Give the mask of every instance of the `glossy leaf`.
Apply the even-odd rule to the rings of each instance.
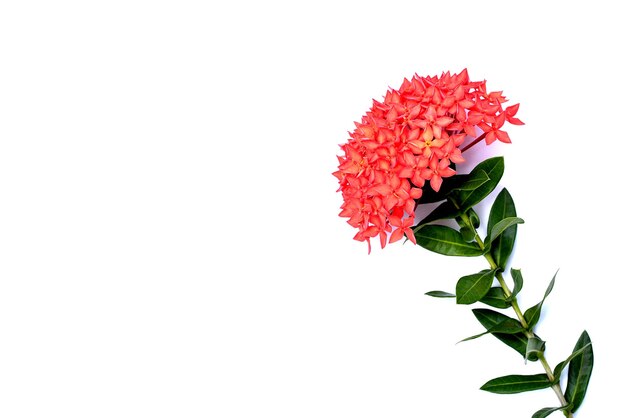
[[[539,322],[542,306],[544,302],[547,297],[551,292],[554,286],[556,276],[559,272],[557,271],[550,282],[542,300],[536,305],[530,308],[524,313],[524,317],[528,325],[528,329],[531,329]]]
[[[522,357],[526,357],[526,350],[528,339],[522,332],[513,334],[492,333],[493,336],[519,353]],[[472,311],[477,319],[487,330],[491,329],[495,325],[508,320],[513,319],[503,314],[489,309],[473,309]],[[536,358],[531,358],[528,359],[536,362]]]
[[[489,333],[490,332],[486,331],[482,333],[481,333],[468,337],[465,338],[459,341],[457,344],[459,343],[468,341],[479,338],[480,337],[489,334]]]
[[[505,269],[508,260],[513,250],[516,237],[517,227],[518,226],[514,225],[507,229],[497,238],[492,241],[490,252],[495,262],[501,269]],[[506,188],[499,193],[491,207],[488,224],[487,233],[490,234],[494,226],[502,220],[511,217],[516,217],[517,215],[513,199]]]
[[[568,406],[564,406],[556,407],[551,407],[543,408],[532,415],[532,418],[544,418],[548,416],[554,412],[559,411],[564,409]]]
[[[459,231],[460,232],[462,237],[466,242],[470,242],[475,240],[476,234],[472,228],[466,226],[462,226]]]
[[[496,333],[503,334],[514,334],[519,333],[524,331],[524,330],[520,322],[509,317],[508,319],[497,324],[485,332],[468,337],[458,342],[467,341],[478,338],[484,335]]]
[[[466,276],[461,277],[458,281],[456,287],[457,304],[471,304],[477,302],[487,294],[493,283],[495,272],[494,270],[482,270],[481,272]]]
[[[538,322],[540,318],[540,315],[543,302],[541,302],[527,310],[524,314],[524,317],[528,325],[528,329],[532,329]]]
[[[593,351],[590,338],[586,331],[583,331],[573,350],[575,352],[580,349],[584,348],[583,352],[579,355],[571,359],[569,366],[567,387],[565,393],[566,400],[570,403],[572,412],[576,411],[582,403],[586,394],[594,363]]]
[[[513,319],[506,315],[489,309],[473,309],[472,311],[477,319],[486,329],[490,329],[495,325],[504,321],[508,319]]]
[[[525,357],[526,361],[527,360],[532,357],[535,357],[541,353],[543,353],[545,349],[545,342],[536,336],[535,336],[528,339]]]
[[[518,217],[507,217],[494,225],[491,231],[488,235],[486,239],[486,245],[490,245],[496,239],[504,232],[508,229],[519,224],[525,223],[523,219]]]
[[[506,295],[501,287],[492,287],[483,298],[479,301],[488,305],[496,308],[505,309],[511,306],[511,303],[507,299]]]
[[[416,228],[417,229],[424,225],[426,225],[439,220],[447,219],[451,219],[456,217],[460,215],[460,211],[449,201],[446,200],[439,205],[419,222]]]
[[[512,318],[508,318],[508,319],[496,325],[488,331],[491,333],[512,334],[520,333],[524,331],[523,327],[520,322]]]
[[[480,219],[478,215],[474,209],[470,208],[467,212],[467,214],[473,227],[477,229],[480,225]]]
[[[499,377],[491,380],[484,384],[480,389],[483,390],[494,393],[503,394],[511,394],[537,390],[550,387],[552,383],[544,372],[543,374],[529,375],[511,375]]]
[[[513,279],[514,285],[514,287],[510,298],[511,300],[516,297],[516,295],[520,292],[523,287],[523,278],[521,272],[521,270],[517,269],[511,269],[510,271]]]
[[[469,243],[465,241],[459,232],[449,227],[440,225],[425,225],[414,232],[417,244],[433,252],[450,256],[478,256],[484,254],[476,242]]]
[[[469,176],[471,177],[480,171],[484,171],[489,178],[490,179],[476,189],[469,191],[458,191],[454,192],[454,200],[462,211],[464,211],[474,206],[490,194],[495,188],[503,175],[504,169],[504,159],[501,157],[492,157],[481,162],[470,172]]]
[[[453,187],[452,190],[457,191],[471,191],[475,190],[490,180],[489,176],[487,174],[484,170],[480,169],[475,169],[470,173],[465,181]]]
[[[453,294],[443,291],[430,291],[424,294],[426,295],[438,298],[454,298],[457,296]]]
[[[559,380],[562,372],[565,367],[571,360],[580,355],[584,352],[587,347],[591,346],[592,342],[589,342],[581,348],[575,351],[565,360],[561,362],[555,367],[554,372],[555,380]]]

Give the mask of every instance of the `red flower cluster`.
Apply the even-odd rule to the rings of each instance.
[[[370,238],[378,236],[384,249],[390,232],[389,242],[399,241],[404,236],[416,243],[411,227],[415,222],[414,208],[427,180],[434,191],[440,190],[443,179],[456,174],[449,164],[463,162],[462,152],[484,138],[488,145],[497,140],[510,143],[509,135],[501,129],[505,122],[518,125],[524,124],[515,117],[519,105],[501,107],[506,100],[501,92],[487,92],[485,81],[471,83],[466,69],[459,74],[444,73],[441,77],[420,77],[416,75],[410,80],[405,79],[400,88],[388,90],[383,102],[374,100],[371,108],[356,125],[347,143],[340,146],[344,153],[339,159],[338,171],[332,174],[338,178],[344,201],[339,216],[349,218],[347,222],[359,230],[353,239],[367,242],[370,249]],[[462,150],[461,146],[468,136],[476,139]]]

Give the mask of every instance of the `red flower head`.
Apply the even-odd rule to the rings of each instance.
[[[483,139],[489,144],[495,141],[510,142],[508,134],[501,129],[505,123],[524,124],[514,117],[520,105],[501,107],[506,100],[501,92],[486,92],[486,82],[471,82],[466,69],[459,74],[444,73],[439,77],[421,77],[416,75],[410,80],[405,79],[398,90],[389,88],[382,102],[374,100],[371,108],[356,125],[347,143],[340,146],[344,154],[339,157],[339,169],[332,174],[338,178],[344,202],[339,216],[348,218],[348,223],[359,230],[353,239],[367,242],[370,249],[370,239],[379,236],[383,249],[391,232],[390,242],[395,242],[405,234],[408,239],[415,242],[411,227],[414,223],[414,209],[427,180],[434,191],[439,191],[444,179],[456,174],[450,164],[463,162],[462,152]],[[464,148],[460,148],[468,137],[475,140]]]

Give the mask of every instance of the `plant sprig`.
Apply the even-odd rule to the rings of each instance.
[[[457,176],[455,183],[438,195],[441,203],[413,229],[417,244],[429,250],[443,255],[472,257],[483,256],[489,264],[488,269],[461,277],[457,282],[455,293],[440,291],[431,291],[426,294],[434,297],[455,298],[457,304],[469,305],[480,302],[497,309],[505,310],[513,309],[514,318],[494,310],[481,308],[473,309],[473,313],[486,331],[461,340],[466,341],[490,334],[522,355],[525,361],[540,362],[545,373],[526,375],[507,375],[491,379],[480,388],[493,393],[508,394],[552,388],[561,406],[544,408],[534,413],[533,418],[542,418],[558,411],[571,418],[584,400],[593,367],[593,351],[591,341],[586,331],[582,333],[575,346],[571,355],[557,365],[553,372],[545,357],[545,342],[535,334],[534,328],[540,320],[543,304],[554,287],[556,275],[552,278],[541,301],[523,313],[516,299],[523,286],[523,278],[520,270],[514,269],[509,270],[514,286],[510,289],[503,276],[515,244],[517,226],[525,222],[517,216],[513,199],[505,188],[497,195],[490,210],[486,236],[482,239],[477,230],[480,220],[474,208],[495,190],[504,172],[504,161],[502,157],[494,157],[481,162],[466,176]],[[458,229],[438,224],[443,219],[456,219]],[[560,379],[565,367],[569,367],[565,391],[561,388]],[[429,199],[436,201],[431,193]]]

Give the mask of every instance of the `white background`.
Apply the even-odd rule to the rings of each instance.
[[[619,388],[624,375],[622,339],[624,284],[623,206],[624,108],[623,19],[616,2],[396,2],[363,2],[2,1],[0,8],[0,417],[343,417],[529,417],[539,408],[558,404],[552,391],[503,396],[477,390],[487,380],[503,374],[542,372],[536,363],[525,366],[521,357],[491,337],[455,345],[458,340],[482,330],[467,308],[422,295],[433,288],[452,291],[458,277],[487,267],[481,259],[446,258],[400,242],[367,255],[366,245],[352,240],[355,231],[337,216],[341,199],[334,176],[338,146],[372,102],[413,74],[432,75],[468,68],[471,79],[487,79],[489,90],[504,90],[527,125],[508,129],[514,144],[473,148],[462,171],[488,156],[505,155],[506,172],[501,184],[509,189],[526,224],[519,227],[513,267],[522,268],[527,283],[520,298],[523,308],[537,303],[554,272],[561,268],[537,332],[547,341],[547,357],[553,366],[568,355],[581,331],[587,328],[594,342],[596,367],[580,417],[599,417],[623,409]]]

